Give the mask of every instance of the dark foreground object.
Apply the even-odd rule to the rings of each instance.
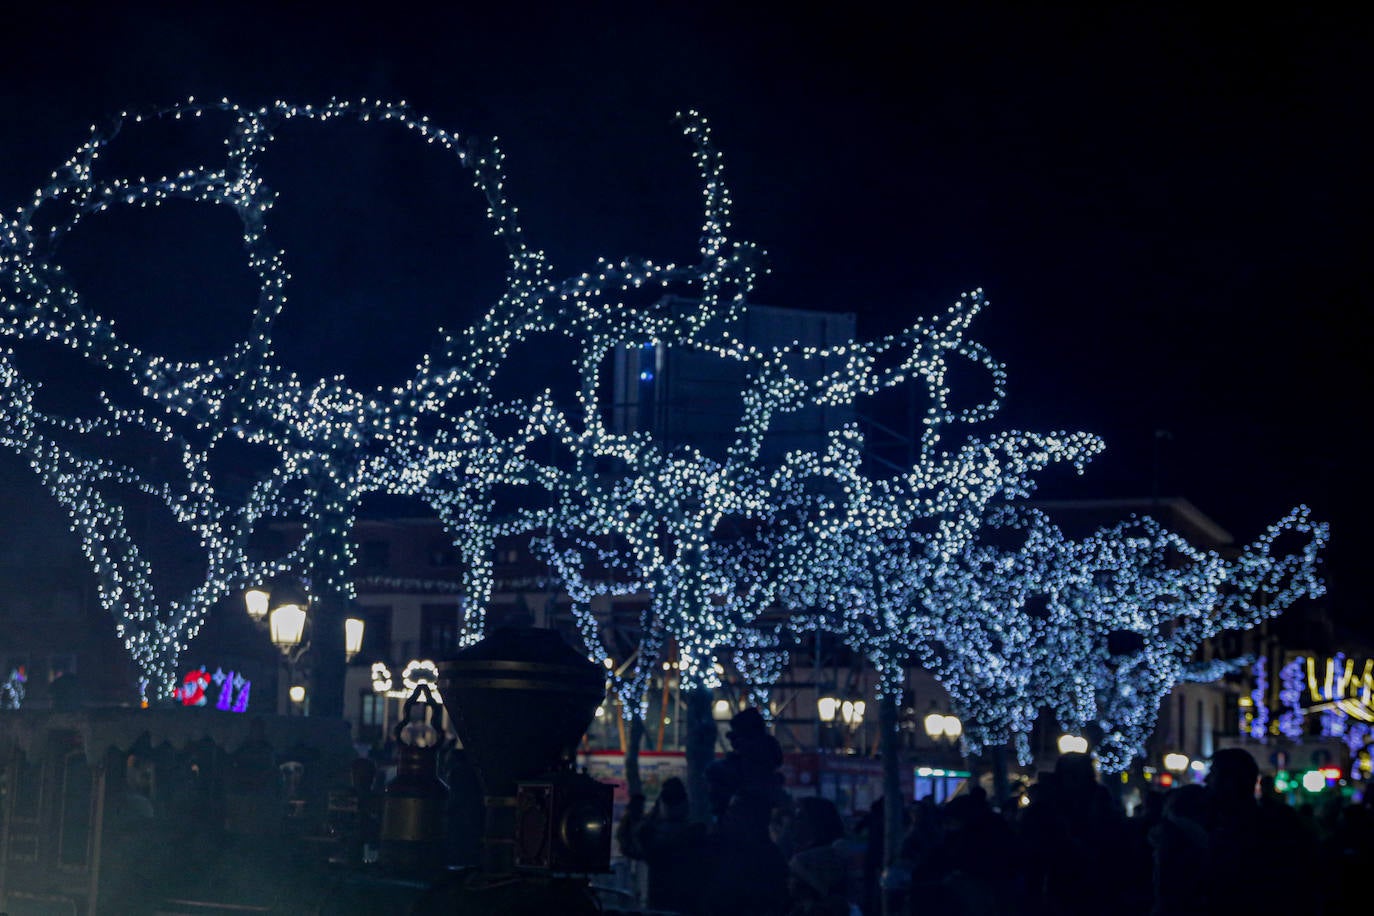
[[[384,793],[371,781],[372,763],[356,758],[343,720],[238,716],[206,709],[102,709],[0,712],[0,911],[15,916],[54,913],[94,914],[265,913],[283,914],[600,913],[588,875],[607,870],[611,833],[611,788],[574,770],[575,749],[602,696],[604,673],[549,630],[500,631],[443,664],[441,690],[465,750],[408,754],[398,792]],[[438,790],[446,778],[455,785],[452,803]],[[465,777],[451,777],[460,760]]]

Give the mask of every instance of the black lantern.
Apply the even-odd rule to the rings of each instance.
[[[399,871],[424,872],[442,869],[445,815],[449,789],[437,774],[437,757],[446,735],[442,726],[443,706],[434,696],[428,683],[419,683],[405,704],[402,718],[393,732],[398,748],[397,774],[385,791],[381,837],[381,856],[384,864]]]

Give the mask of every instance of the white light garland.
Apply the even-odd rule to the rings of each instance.
[[[316,594],[352,597],[354,560],[351,533],[359,502],[371,492],[418,497],[438,514],[460,554],[465,613],[463,642],[479,640],[492,583],[493,493],[498,485],[528,485],[523,450],[549,432],[550,398],[531,403],[501,402],[496,385],[512,345],[542,333],[568,334],[602,350],[630,328],[666,338],[699,335],[709,322],[737,314],[756,273],[753,247],[727,240],[730,201],[705,121],[691,113],[681,119],[701,176],[705,214],[698,260],[686,265],[641,260],[599,261],[590,269],[557,282],[542,253],[527,244],[504,190],[500,151],[439,128],[401,103],[331,101],[319,107],[278,102],[258,108],[192,100],[148,115],[126,113],[92,135],[29,201],[0,219],[0,335],[27,344],[62,346],[115,378],[96,419],[52,415],[34,406],[35,384],[22,376],[10,351],[0,352],[0,444],[23,456],[65,509],[98,578],[99,596],[147,684],[171,683],[179,657],[217,600],[287,572],[308,578]],[[289,281],[285,254],[270,243],[267,220],[276,199],[259,167],[264,154],[294,122],[339,120],[400,127],[468,169],[508,258],[506,290],[476,323],[458,333],[441,333],[406,378],[389,388],[360,392],[339,375],[307,382],[277,364],[271,330],[286,306]],[[159,206],[172,199],[230,208],[240,220],[246,258],[259,286],[248,337],[214,359],[183,363],[129,345],[67,280],[59,256],[59,242],[110,208]],[[153,178],[102,174],[100,159],[113,140],[144,121],[199,118],[226,124],[225,158]],[[161,502],[200,545],[205,559],[203,583],[177,599],[156,593],[144,549],[128,531],[124,508],[109,492],[117,485]],[[251,444],[270,457],[256,474],[246,497],[232,499],[210,468],[218,448],[231,439]],[[301,541],[281,557],[253,563],[246,546],[259,523],[280,518],[304,519]],[[113,458],[115,439],[134,433],[154,435],[176,456],[154,474]],[[683,315],[642,304],[645,289],[688,296],[697,305]]]
[[[460,557],[464,644],[482,638],[497,536],[523,534],[567,589],[589,655],[600,664],[613,658],[599,601],[646,594],[634,663],[606,665],[627,716],[643,715],[646,689],[672,639],[684,691],[715,688],[727,654],[762,700],[779,676],[787,637],[767,615],[779,609],[794,631],[821,626],[863,655],[878,672],[880,696],[898,694],[912,659],[929,668],[951,694],[968,747],[1024,741],[1041,707],[1050,707],[1066,729],[1100,728],[1103,766],[1118,769],[1140,750],[1164,694],[1186,676],[1197,644],[1222,629],[1247,627],[1322,589],[1313,569],[1327,530],[1297,509],[1232,562],[1194,549],[1147,518],[1071,543],[1042,514],[1004,510],[1031,494],[1037,473],[1058,462],[1081,469],[1103,446],[1089,433],[1011,431],[947,442],[951,427],[992,418],[1005,395],[1006,370],[966,333],[985,303],[979,290],[893,336],[830,347],[750,347],[737,334],[761,259],[753,246],[729,238],[731,200],[707,123],[693,112],[682,117],[704,195],[699,254],[691,264],[605,258],[561,281],[524,236],[505,193],[500,151],[438,128],[401,103],[332,101],[319,107],[277,102],[255,109],[193,100],[150,115],[124,115],[89,139],[28,202],[0,219],[0,336],[27,346],[64,347],[117,380],[94,419],[41,411],[12,351],[0,350],[0,445],[22,456],[65,509],[98,578],[100,598],[147,684],[171,684],[181,654],[217,600],[286,572],[306,577],[319,594],[352,597],[355,578],[351,532],[361,500],[372,493],[417,497],[439,516]],[[287,304],[286,257],[270,243],[267,219],[276,200],[261,171],[262,156],[294,122],[341,120],[400,127],[468,170],[508,259],[505,291],[470,328],[443,333],[394,386],[364,393],[339,375],[307,382],[278,365],[271,331]],[[158,206],[172,199],[230,208],[240,220],[246,258],[259,286],[248,337],[213,359],[183,363],[134,348],[65,279],[58,243],[108,208]],[[737,422],[722,458],[642,432],[608,430],[600,395],[615,348],[672,347],[720,360],[745,371]],[[822,451],[795,451],[766,466],[763,447],[779,415],[809,407],[846,406],[903,384],[920,386],[926,403],[911,468],[887,477],[871,477],[857,427],[832,430]],[[223,120],[229,132],[224,161],[153,178],[101,175],[100,156],[119,134],[147,118]],[[148,562],[113,494],[122,488],[155,500],[201,545],[203,582],[177,599],[157,594]],[[560,335],[576,345],[577,392],[503,401],[500,382],[513,346],[543,335]],[[219,450],[234,440],[267,456],[244,496],[232,496],[213,470]],[[247,549],[256,527],[283,518],[304,520],[300,541],[280,557],[254,562]],[[153,473],[118,457],[120,439],[150,436],[176,456]],[[948,381],[956,361],[980,368],[989,381],[986,400],[960,408]],[[512,486],[530,492],[527,509],[496,519],[496,493]],[[1280,558],[1272,549],[1284,530],[1307,537],[1303,550]],[[1143,647],[1111,655],[1108,636],[1133,632]]]

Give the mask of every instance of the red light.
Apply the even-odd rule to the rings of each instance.
[[[1159,783],[1166,788],[1172,786],[1174,779],[1173,775],[1169,773],[1164,773],[1159,776]]]
[[[1336,767],[1325,767],[1320,770],[1321,774],[1328,780],[1340,780],[1342,777],[1342,773],[1340,769]]]

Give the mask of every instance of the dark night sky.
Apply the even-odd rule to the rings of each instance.
[[[1366,616],[1358,560],[1370,546],[1364,452],[1356,444],[1370,383],[1369,174],[1369,20],[1298,8],[1241,17],[1146,5],[1084,13],[981,6],[916,8],[909,22],[874,6],[827,15],[713,4],[608,6],[573,4],[550,16],[532,8],[409,15],[394,7],[365,17],[309,14],[236,3],[193,15],[118,4],[94,13],[55,3],[37,19],[9,22],[0,78],[0,201],[9,210],[83,139],[85,125],[119,108],[225,95],[245,103],[357,96],[402,98],[450,129],[500,137],[527,234],[565,274],[581,271],[599,254],[690,259],[699,219],[688,150],[671,123],[675,109],[696,106],[712,119],[734,192],[736,234],[768,249],[773,272],[754,296],[759,303],[857,312],[862,334],[886,333],[980,285],[993,302],[974,330],[1010,368],[1010,400],[996,427],[1084,428],[1105,436],[1109,452],[1054,495],[1141,497],[1151,492],[1153,432],[1162,428],[1159,489],[1188,498],[1243,540],[1301,500],[1332,522],[1332,608],[1352,623]],[[277,153],[283,203],[274,224],[299,282],[279,339],[290,363],[315,374],[342,365],[372,384],[397,376],[437,322],[458,326],[498,287],[500,262],[480,231],[480,202],[456,167],[371,133],[351,141],[308,136]],[[212,352],[246,328],[251,289],[239,271],[232,221],[199,212],[129,218],[70,253],[98,308],[118,318],[135,342],[191,356]]]

